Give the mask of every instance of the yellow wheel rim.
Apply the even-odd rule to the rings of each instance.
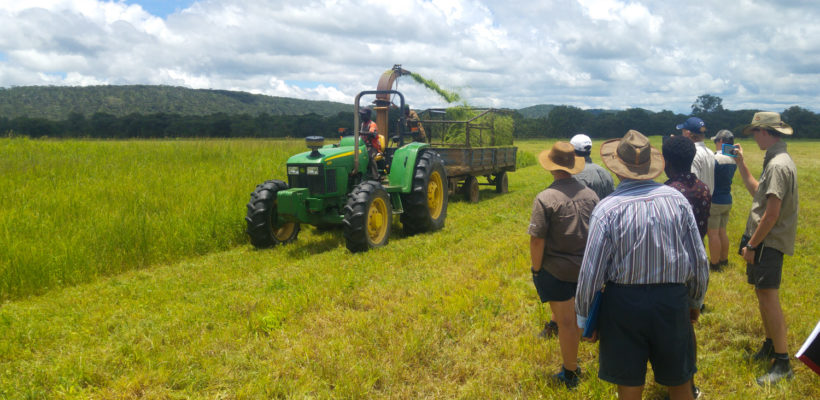
[[[437,171],[433,171],[428,182],[427,195],[428,207],[432,218],[435,219],[439,218],[443,208],[444,192],[443,193],[444,188],[442,183],[442,179],[440,175]]]
[[[276,239],[281,242],[287,240],[292,236],[294,232],[297,224],[293,222],[289,222],[284,224],[278,228],[274,228],[273,234]]]
[[[389,223],[389,216],[387,210],[387,206],[383,198],[377,197],[372,202],[368,212],[367,225],[367,233],[371,243],[381,243],[385,238],[387,234],[387,230]]]

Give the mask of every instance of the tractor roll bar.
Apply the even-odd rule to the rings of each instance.
[[[370,91],[362,91],[355,97],[354,106],[354,125],[353,129],[354,135],[354,165],[352,174],[356,175],[359,171],[359,137],[360,133],[359,106],[360,98],[365,95],[386,95],[395,94],[400,97],[400,118],[402,121],[405,119],[403,111],[404,110],[405,100],[403,94],[395,90],[372,90]],[[384,128],[384,134],[387,139],[388,135],[388,126],[378,127],[380,130]],[[377,99],[377,103],[381,103],[385,101]],[[388,105],[389,101],[384,104],[384,105]],[[388,143],[386,139],[385,143]]]

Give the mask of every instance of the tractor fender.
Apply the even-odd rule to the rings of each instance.
[[[391,164],[389,176],[390,186],[396,186],[401,187],[400,193],[409,193],[412,189],[413,176],[416,163],[421,153],[424,149],[431,148],[429,144],[425,143],[413,142],[398,149],[394,152]]]

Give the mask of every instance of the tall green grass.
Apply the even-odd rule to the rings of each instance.
[[[55,141],[19,139],[0,139],[0,289],[0,300],[43,291],[47,288],[90,281],[96,277],[227,248],[243,243],[245,204],[255,185],[266,179],[284,177],[284,164],[287,156],[303,149],[302,141],[206,141],[184,140],[154,141]]]

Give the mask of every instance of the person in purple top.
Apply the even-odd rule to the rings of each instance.
[[[682,136],[674,136],[665,140],[662,146],[662,152],[666,163],[664,171],[668,178],[664,184],[674,188],[681,192],[691,205],[701,239],[706,236],[712,198],[708,186],[691,172],[691,166],[696,153],[696,148],[692,141]]]
[[[664,184],[681,192],[690,204],[701,240],[706,236],[712,198],[709,187],[694,174],[691,170],[696,153],[696,145],[688,138],[681,136],[672,136],[664,141],[662,148],[662,153],[666,162],[664,170],[668,178]],[[694,399],[699,396],[700,391],[694,383],[694,378],[692,378],[692,388]],[[694,330],[691,336],[695,337]],[[697,349],[695,345],[695,353]]]

